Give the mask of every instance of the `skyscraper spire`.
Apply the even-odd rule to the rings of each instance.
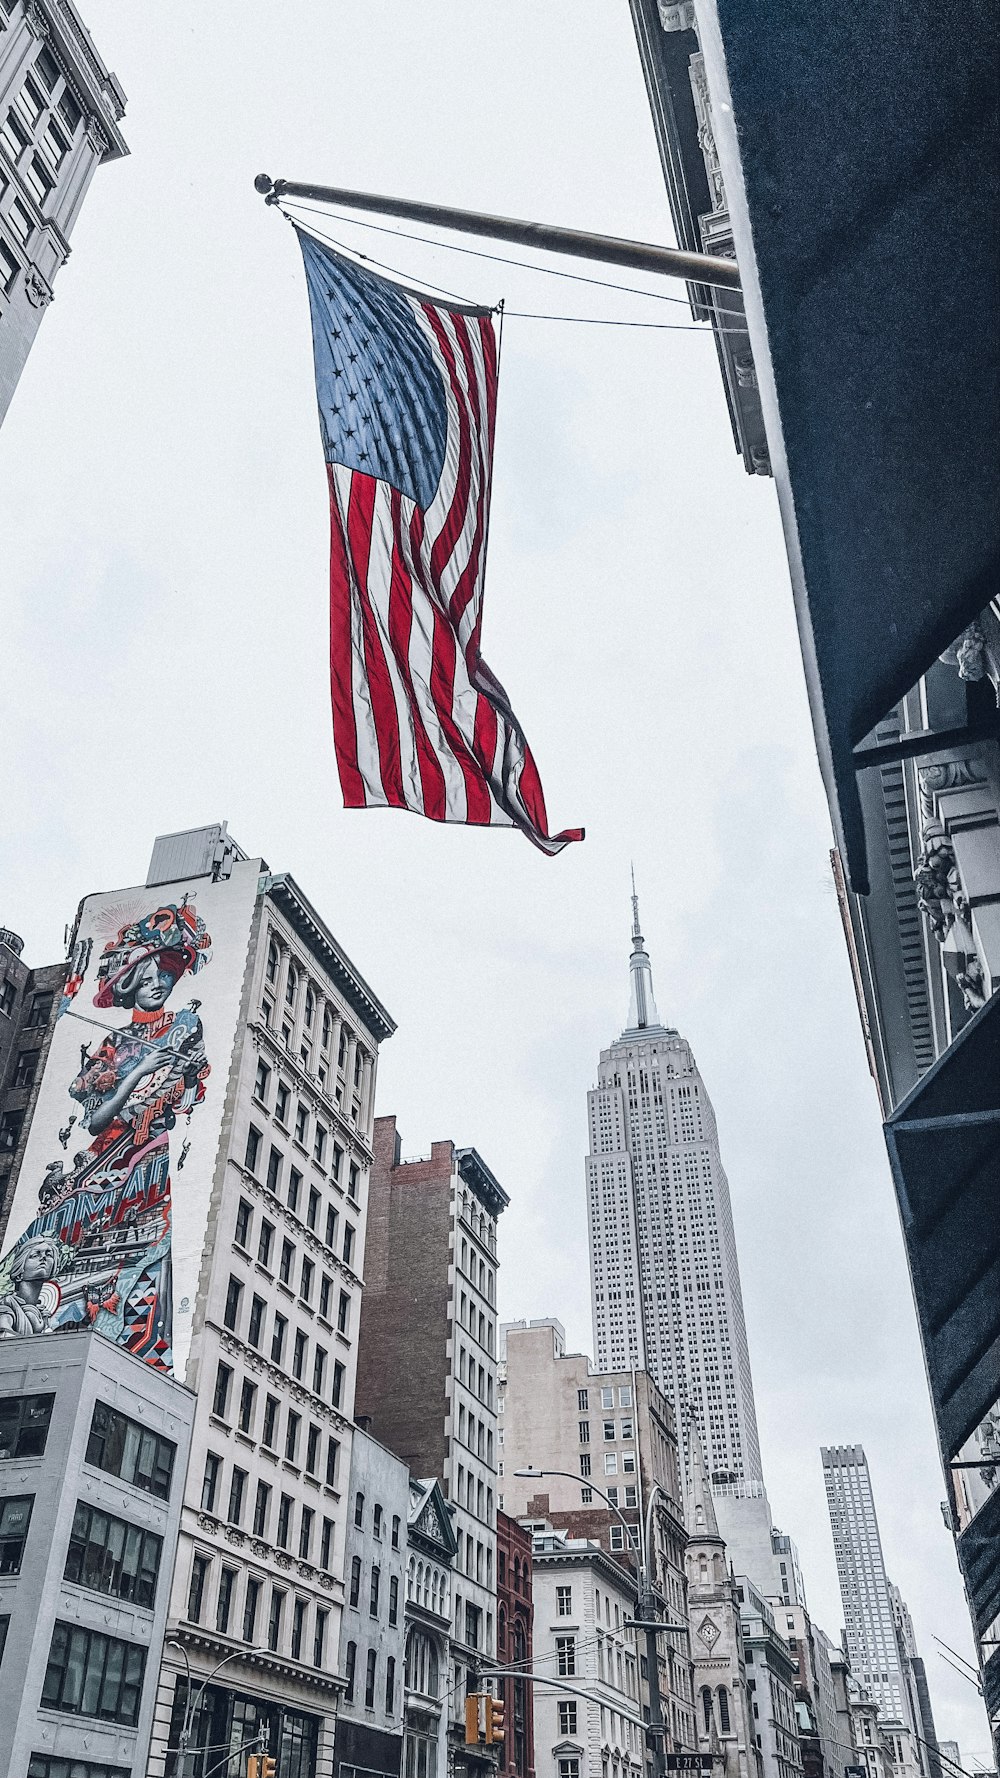
[[[658,1026],[660,1022],[654,996],[650,960],[644,949],[644,943],[640,927],[637,895],[633,867],[632,872],[632,906],[633,910],[632,949],[630,960],[630,999],[627,1029],[632,1030]]]

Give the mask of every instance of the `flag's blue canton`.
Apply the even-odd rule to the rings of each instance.
[[[445,385],[406,295],[300,232],[310,302],[321,430],[326,460],[381,479],[426,509],[432,501],[443,469],[448,429]]]

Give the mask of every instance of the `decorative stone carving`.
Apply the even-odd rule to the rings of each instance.
[[[24,282],[25,292],[30,303],[37,308],[44,308],[53,300],[53,292],[36,268],[32,266],[26,270]]]
[[[224,1536],[227,1542],[236,1547],[242,1547],[246,1541],[246,1537],[243,1532],[232,1526],[227,1526],[224,1532]]]
[[[100,159],[108,153],[110,146],[110,142],[102,126],[96,117],[90,116],[87,121],[86,137]]]
[[[658,9],[662,27],[665,32],[676,32],[696,29],[695,7],[694,0],[658,0]]]
[[[711,107],[711,99],[703,56],[699,53],[691,57],[689,70],[698,124],[698,140],[704,159],[713,201],[713,211],[726,211],[728,207],[720,162],[716,147]]]
[[[921,816],[921,848],[914,871],[918,905],[942,951],[944,966],[959,987],[967,1010],[974,1011],[985,1003],[985,978],[971,926],[969,905],[961,879],[953,842],[936,810],[935,797],[943,791],[983,781],[985,774],[978,761],[966,759],[944,762],[917,770]]]
[[[768,452],[764,448],[751,451],[751,461],[754,475],[771,476],[771,466]]]
[[[736,356],[733,361],[737,383],[740,388],[747,388],[756,389],[758,385],[756,372],[752,357],[749,352]]]
[[[987,677],[992,684],[1000,708],[1000,619],[991,606],[987,606],[979,616],[939,658],[943,663],[956,666],[960,677],[967,682],[977,682]]]
[[[197,1521],[199,1528],[207,1532],[216,1532],[219,1528],[219,1521],[212,1515],[205,1513],[199,1513]]]
[[[267,1558],[271,1553],[271,1546],[258,1538],[251,1541],[250,1549],[253,1555],[260,1559]]]
[[[25,0],[24,11],[25,20],[36,37],[43,39],[49,35],[49,24],[40,5],[37,0]]]
[[[290,1569],[292,1565],[292,1559],[286,1552],[276,1552],[274,1558],[275,1565],[280,1569],[286,1571]]]

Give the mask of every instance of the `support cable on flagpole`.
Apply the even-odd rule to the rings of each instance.
[[[621,318],[592,317],[558,315],[505,308],[502,303],[484,306],[496,311],[502,310],[511,318],[645,330],[694,332],[706,338],[712,338],[716,334],[745,336],[746,328],[707,327],[705,323],[651,322]],[[344,254],[348,258],[373,267],[410,286],[422,283],[429,295],[440,297],[468,306],[469,299],[433,283],[424,277],[410,274],[375,258],[323,231],[313,223],[299,220],[285,205],[282,200],[275,205],[287,221]],[[627,290],[627,288],[607,283],[606,288]],[[654,294],[637,291],[639,295]]]
[[[491,253],[481,249],[471,249],[446,240],[440,240],[410,231],[387,227],[361,218],[346,216],[338,212],[331,212],[298,199],[292,200],[284,198],[277,205],[286,213],[285,206],[294,203],[295,208],[320,216],[329,216],[336,222],[372,230],[384,235],[414,241],[447,251],[524,269],[553,277],[691,308],[688,298],[576,274],[554,267],[522,261],[511,256]],[[731,308],[721,303],[715,303],[715,313],[743,317],[743,308]]]

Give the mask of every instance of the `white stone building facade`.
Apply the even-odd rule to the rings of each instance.
[[[639,1663],[634,1630],[626,1627],[634,1611],[634,1584],[630,1575],[594,1543],[549,1530],[535,1533],[533,1540],[533,1670],[553,1682],[534,1686],[535,1770],[538,1778],[625,1778],[645,1770],[645,1732],[639,1696]]]

